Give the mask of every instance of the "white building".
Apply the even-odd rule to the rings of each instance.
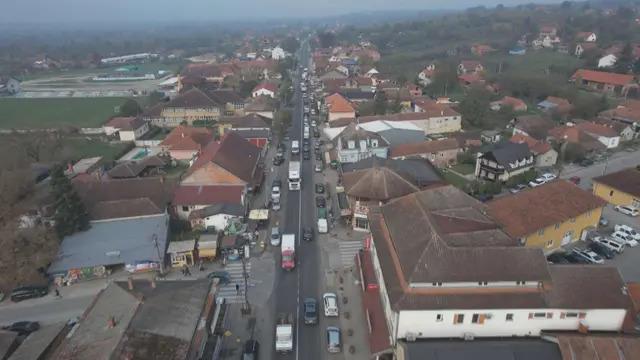
[[[272,59],[277,60],[281,60],[285,58],[286,58],[287,55],[285,51],[279,46],[277,46],[271,50],[271,55]]]
[[[215,231],[223,231],[229,226],[232,221],[241,219],[245,213],[245,207],[241,204],[220,203],[191,212],[188,218],[193,228],[214,230]]]
[[[149,124],[140,118],[134,117],[114,117],[107,122],[103,127],[104,131],[107,136],[118,134],[120,141],[134,141],[140,138],[149,131]]]
[[[613,54],[609,54],[602,57],[598,60],[598,68],[607,68],[611,67],[615,65],[617,61],[617,57]]]
[[[455,187],[448,185],[409,194],[369,212],[369,219],[372,239],[365,241],[365,250],[358,257],[366,314],[371,325],[369,339],[378,339],[377,343],[369,343],[378,353],[391,352],[399,340],[443,338],[537,337],[544,331],[620,331],[631,302],[617,268],[600,265],[548,265],[541,249],[522,247],[517,241],[507,236],[485,212],[486,206]]]
[[[137,54],[133,54],[115,57],[105,58],[101,59],[101,63],[105,65],[123,64],[124,63],[136,61],[141,61],[153,59],[160,57],[158,54],[148,53],[139,53]]]
[[[365,130],[352,123],[345,128],[335,139],[338,159],[341,163],[352,163],[374,156],[381,158],[387,158],[389,145],[380,135]]]

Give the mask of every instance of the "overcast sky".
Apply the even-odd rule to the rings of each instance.
[[[511,5],[532,1],[516,0],[499,1],[495,0],[484,1],[478,0],[269,0],[0,0],[0,22],[38,23],[83,22],[130,22],[202,20],[226,20],[289,17],[300,17],[334,15],[371,10],[440,9],[464,8],[480,5],[493,6],[497,4]],[[548,2],[551,0],[541,0],[541,2]]]

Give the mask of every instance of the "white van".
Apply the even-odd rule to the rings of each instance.
[[[603,237],[598,236],[594,237],[593,241],[597,242],[610,249],[618,253],[622,253],[624,251],[625,245],[613,239],[608,237]]]
[[[321,219],[323,218],[319,219],[318,218],[317,225],[318,229],[318,233],[319,233],[323,234],[328,233],[328,223],[326,219]]]

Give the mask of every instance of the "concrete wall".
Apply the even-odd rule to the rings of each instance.
[[[571,220],[545,227],[534,233],[524,237],[525,242],[525,246],[529,247],[542,248],[545,252],[549,252],[562,246],[563,239],[570,236],[570,243],[580,240],[583,232],[587,229],[593,228],[597,228],[602,212],[602,208],[598,208],[585,213]]]
[[[632,195],[615,189],[603,184],[593,181],[593,193],[608,202],[613,205],[640,205],[640,198],[635,197]]]

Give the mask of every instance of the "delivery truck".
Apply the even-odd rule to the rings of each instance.
[[[295,234],[283,234],[281,244],[281,265],[282,269],[289,271],[295,268]]]

